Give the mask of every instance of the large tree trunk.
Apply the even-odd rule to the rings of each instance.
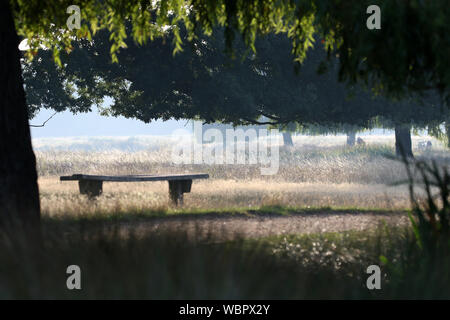
[[[407,157],[413,157],[412,148],[411,135],[410,130],[411,130],[410,126],[404,125],[399,125],[395,127],[395,139],[396,155],[400,157],[404,155]]]
[[[353,146],[355,145],[356,137],[356,132],[352,131],[352,132],[347,133],[347,145],[349,146]]]
[[[283,138],[284,146],[291,147],[295,144],[293,144],[292,136],[290,132],[282,132]]]
[[[0,1],[0,224],[4,225],[17,222],[24,226],[38,226],[40,219],[40,208],[35,156],[32,149],[27,109],[20,64],[20,54],[18,48],[18,39],[8,1]]]

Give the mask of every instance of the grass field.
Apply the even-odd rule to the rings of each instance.
[[[59,176],[76,173],[97,174],[150,174],[204,172],[210,174],[210,179],[194,181],[192,193],[185,195],[185,209],[193,209],[256,208],[262,206],[317,207],[380,209],[392,210],[409,208],[409,196],[405,187],[394,187],[389,185],[407,178],[402,163],[386,159],[383,154],[393,154],[393,137],[379,136],[366,136],[367,147],[345,147],[345,137],[326,136],[322,137],[294,136],[295,148],[280,148],[280,165],[278,174],[271,176],[261,176],[259,165],[174,165],[171,161],[171,145],[168,138],[139,139],[139,146],[148,146],[148,150],[126,151],[119,148],[108,150],[92,151],[78,150],[78,142],[71,144],[69,140],[53,142],[60,148],[64,145],[66,150],[48,150],[49,141],[37,143],[37,156],[42,206],[44,213],[48,215],[87,213],[92,212],[112,212],[168,210],[168,191],[167,182],[140,183],[105,183],[103,196],[94,203],[78,193],[77,182],[59,182]],[[446,149],[442,147],[438,141],[432,139],[434,146],[433,151],[425,153],[415,150],[417,156],[433,157],[441,163],[448,163],[450,158]],[[414,146],[419,141],[430,137],[414,137]],[[95,149],[99,139],[93,141],[90,148]],[[115,139],[110,139],[107,145],[113,147]]]
[[[294,149],[280,148],[280,174],[273,176],[260,176],[258,166],[238,165],[173,165],[170,161],[171,141],[167,138],[138,139],[139,148],[123,149],[123,141],[108,140],[107,147],[96,148],[97,141],[74,142],[69,139],[58,141],[56,148],[50,148],[52,141],[35,141],[42,209],[42,244],[30,247],[15,233],[0,233],[0,298],[115,298],[258,299],[262,298],[283,299],[337,298],[341,299],[392,298],[450,298],[450,256],[447,252],[431,262],[417,247],[407,214],[410,207],[408,191],[404,186],[388,186],[406,178],[403,164],[387,159],[384,155],[393,153],[393,138],[384,136],[366,136],[366,147],[345,147],[345,137],[316,137],[296,136]],[[168,183],[105,183],[103,195],[93,201],[79,194],[76,182],[59,182],[59,175],[78,173],[106,174],[205,172],[210,174],[210,180],[194,182],[192,192],[185,195],[185,207],[178,208],[168,205]],[[434,158],[441,164],[449,164],[449,152],[435,139],[430,153],[417,150],[417,142],[428,137],[413,137],[416,157]],[[79,265],[83,272],[82,291],[68,291],[65,286],[66,277],[65,268],[72,264]],[[368,290],[366,286],[366,268],[374,263],[382,267],[382,290]]]

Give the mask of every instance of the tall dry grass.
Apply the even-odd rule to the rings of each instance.
[[[154,174],[204,172],[210,174],[210,179],[205,181],[194,181],[192,192],[185,195],[185,207],[196,209],[212,209],[232,207],[256,207],[266,205],[278,205],[298,207],[320,207],[324,206],[393,209],[409,208],[409,199],[406,187],[388,187],[387,185],[407,178],[404,166],[399,162],[386,159],[383,154],[393,154],[394,137],[384,136],[365,136],[366,147],[345,147],[345,137],[324,136],[318,137],[294,136],[294,148],[280,147],[280,165],[278,174],[271,176],[263,176],[260,172],[260,165],[176,165],[172,163],[171,153],[173,142],[168,138],[153,138],[149,141],[139,140],[140,146],[147,146],[149,150],[127,151],[118,149],[91,151],[80,150],[70,144],[70,140],[58,142],[56,150],[52,150],[42,143],[36,151],[43,212],[50,215],[83,212],[91,213],[96,212],[166,210],[168,205],[168,182],[137,183],[105,183],[103,195],[93,202],[78,193],[77,182],[59,182],[58,176],[76,173],[95,174]],[[414,137],[415,154],[419,157],[433,157],[440,163],[449,163],[448,151],[433,139],[433,152],[421,152],[417,150],[417,143],[424,138]],[[98,143],[98,139],[92,143],[92,149]]]

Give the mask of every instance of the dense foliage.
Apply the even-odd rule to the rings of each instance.
[[[100,29],[107,29],[110,33],[112,58],[116,62],[119,49],[127,46],[125,39],[130,35],[139,45],[171,33],[175,52],[182,50],[183,38],[180,30],[187,30],[186,40],[190,41],[204,34],[211,34],[216,26],[224,27],[225,41],[228,49],[232,49],[235,33],[240,34],[246,45],[256,51],[255,43],[260,34],[285,32],[291,40],[294,57],[297,62],[303,62],[309,49],[314,45],[315,36],[321,36],[330,57],[335,53],[339,55],[339,78],[353,83],[358,82],[369,83],[390,94],[399,95],[411,92],[423,93],[430,89],[436,89],[448,99],[450,80],[450,64],[448,60],[450,45],[448,17],[450,9],[446,0],[422,1],[418,0],[404,1],[400,0],[390,1],[300,0],[296,1],[288,0],[265,1],[255,0],[226,1],[194,0],[141,1],[135,0],[125,2],[117,0],[109,1],[90,0],[80,1],[82,21],[81,29],[70,31],[65,27],[67,16],[65,9],[74,3],[70,0],[52,1],[11,0],[19,34],[27,38],[34,50],[41,45],[54,49],[56,59],[60,48],[70,49],[73,36],[89,38]],[[367,30],[366,25],[366,7],[375,4],[381,6],[382,24],[380,30]],[[131,29],[127,31],[127,23],[131,23]]]

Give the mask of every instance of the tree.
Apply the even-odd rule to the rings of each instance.
[[[131,25],[130,33],[135,41],[141,44],[159,37],[165,37],[168,31],[172,34],[175,52],[182,51],[181,25],[185,27],[188,40],[192,40],[202,33],[210,34],[216,26],[224,26],[226,47],[232,49],[235,32],[240,34],[246,46],[253,49],[257,38],[275,32],[286,32],[291,39],[295,60],[299,63],[303,62],[316,34],[324,40],[329,56],[339,53],[339,79],[352,83],[367,82],[383,89],[389,94],[402,96],[411,92],[421,93],[430,89],[436,89],[448,102],[450,81],[450,64],[447,51],[449,28],[446,18],[450,12],[446,0],[424,1],[377,1],[383,11],[383,27],[376,32],[365,32],[365,22],[361,15],[372,1],[348,1],[334,0],[302,1],[276,0],[220,1],[200,0],[184,1],[180,0],[156,1],[85,0],[80,2],[82,22],[81,29],[71,31],[66,28],[67,15],[65,10],[73,1],[11,0],[1,4],[2,14],[1,57],[7,72],[1,72],[2,92],[1,112],[4,123],[1,136],[4,151],[0,157],[0,166],[5,174],[2,179],[12,187],[0,189],[0,206],[5,209],[2,217],[15,216],[39,216],[36,176],[27,120],[27,111],[20,76],[17,30],[20,36],[27,38],[31,47],[27,56],[32,56],[41,45],[53,50],[55,61],[59,61],[59,52],[63,49],[71,50],[74,37],[84,37],[88,38],[99,29],[107,29],[110,33],[112,59],[117,62],[117,53],[126,46],[127,22]],[[159,114],[163,116],[171,113],[160,110]],[[25,186],[23,190],[18,187],[19,183]],[[193,114],[197,113],[195,109],[190,109]],[[228,115],[236,110],[231,108]]]
[[[356,133],[355,131],[351,131],[347,133],[347,142],[346,142],[348,146],[354,146],[356,141]]]
[[[445,124],[445,128],[446,142],[447,148],[450,148],[450,125],[449,121],[446,121]]]
[[[105,63],[109,50],[108,34],[100,32],[93,39],[94,44],[83,41],[69,55],[61,54],[61,60],[66,67],[58,73],[71,75],[62,81],[70,88],[59,92],[70,95],[73,86],[82,87],[77,99],[83,101],[100,101],[107,95],[113,97],[115,102],[105,113],[134,118],[147,122],[160,118],[186,118],[197,117],[210,122],[218,120],[238,124],[256,124],[261,122],[260,117],[284,131],[296,121],[304,128],[318,125],[322,128],[328,128],[326,132],[345,132],[355,140],[355,132],[373,126],[371,120],[375,117],[382,119],[385,127],[396,128],[396,152],[400,156],[400,145],[404,144],[406,154],[412,156],[410,130],[412,126],[422,128],[434,122],[442,121],[444,113],[438,102],[423,96],[422,102],[411,99],[407,101],[393,101],[375,96],[360,86],[348,86],[338,82],[338,60],[330,60],[327,73],[316,74],[327,54],[320,47],[310,51],[297,75],[294,71],[288,38],[281,35],[265,37],[254,43],[258,53],[250,56],[241,56],[245,50],[243,44],[234,46],[239,59],[232,60],[223,52],[226,48],[220,34],[206,38],[200,38],[192,43],[193,49],[179,54],[171,59],[167,57],[173,49],[171,42],[156,41],[144,46],[137,46],[132,43],[127,44],[128,49],[118,54],[121,64]],[[54,74],[58,72],[48,53],[42,53],[25,68],[29,74]],[[58,87],[61,80],[56,77],[44,77],[52,83],[40,87]],[[47,96],[46,90],[37,90],[29,85],[35,97]],[[74,112],[85,109],[82,102],[80,107],[66,106]],[[58,106],[58,101],[47,100],[45,106]],[[284,143],[290,145],[289,135],[283,132]],[[71,96],[59,100],[71,101]],[[347,141],[352,146],[352,138]]]
[[[224,52],[225,48],[223,38],[216,36],[199,39],[193,42],[194,49],[179,54],[171,59],[167,57],[173,49],[169,42],[156,41],[144,46],[137,46],[132,43],[128,44],[128,49],[118,54],[121,64],[105,63],[109,50],[108,34],[100,32],[93,40],[94,44],[83,41],[69,55],[61,54],[61,60],[66,68],[58,72],[48,53],[39,54],[25,69],[30,71],[24,76],[28,84],[29,74],[69,74],[62,81],[69,88],[57,92],[69,95],[74,86],[81,87],[77,100],[86,101],[102,101],[105,95],[113,97],[115,102],[105,113],[134,118],[147,122],[160,118],[185,118],[198,117],[209,122],[218,120],[238,124],[261,123],[260,117],[283,130],[293,125],[292,121],[297,121],[304,128],[318,125],[332,132],[344,132],[354,137],[354,132],[373,126],[370,119],[381,116],[386,126],[425,126],[433,121],[440,121],[443,114],[436,103],[424,105],[411,100],[407,103],[390,101],[381,97],[375,97],[369,91],[357,86],[348,87],[338,82],[337,60],[330,60],[327,72],[319,76],[316,71],[327,54],[319,47],[309,52],[299,73],[294,73],[288,39],[283,36],[272,36],[256,41],[257,54],[232,61]],[[73,97],[57,98],[52,100],[47,99],[44,105],[39,101],[31,108],[58,106],[59,100],[72,101]],[[50,82],[40,88],[58,87],[61,80],[56,77],[43,77]],[[27,85],[35,97],[47,97],[47,91]],[[397,135],[397,145],[410,138],[409,131],[401,130]],[[75,112],[87,109],[82,102],[79,107],[68,104],[67,108]],[[246,49],[242,44],[235,49],[240,53]],[[283,136],[289,145],[289,138],[285,132]],[[413,155],[410,146],[406,153]],[[405,143],[406,148],[412,144]]]
[[[0,36],[1,78],[2,84],[0,88],[0,169],[0,206],[2,214],[0,221],[0,225],[20,221],[26,224],[35,224],[39,219],[39,201],[35,157],[32,149],[30,133],[27,121],[27,112],[21,74],[18,45],[19,39],[15,31],[13,18],[7,1],[1,1],[0,6]]]
[[[407,157],[413,157],[412,149],[411,132],[410,134],[411,128],[412,127],[403,125],[403,126],[400,125],[395,127],[395,146],[396,154],[398,155],[402,155],[402,154]]]
[[[254,124],[262,121],[274,124],[280,123],[279,129],[286,131],[283,135],[288,144],[292,142],[286,132],[297,127],[292,121],[299,121],[304,126],[312,122],[335,127],[340,123],[357,123],[367,125],[367,121],[375,115],[370,107],[361,108],[371,98],[369,94],[360,89],[358,98],[348,99],[349,90],[337,81],[337,73],[335,69],[327,75],[317,75],[316,71],[326,52],[320,49],[312,51],[298,75],[294,71],[288,38],[281,35],[267,37],[256,42],[257,54],[246,57],[244,44],[234,46],[240,58],[233,60],[224,53],[224,42],[219,33],[215,36],[199,39],[193,42],[194,49],[179,54],[171,59],[167,57],[173,49],[169,42],[155,41],[144,46],[137,46],[132,43],[127,44],[128,49],[118,54],[121,65],[103,63],[109,52],[108,34],[100,32],[93,39],[93,45],[83,41],[69,55],[61,54],[60,58],[65,68],[58,73],[71,75],[62,81],[69,88],[58,91],[62,95],[72,95],[70,88],[77,86],[83,87],[77,98],[83,101],[96,94],[95,101],[101,101],[106,94],[114,98],[114,103],[106,112],[111,115],[130,117],[147,122],[160,118],[185,118],[198,117],[209,122],[218,120],[235,124]],[[54,74],[58,72],[48,53],[38,54],[30,64],[25,64],[25,79],[28,84],[29,74]],[[47,97],[46,87],[58,87],[61,80],[55,77],[43,77],[49,83],[39,88],[27,85],[33,97]],[[42,106],[56,110],[60,100],[73,101],[71,96],[60,98],[55,95],[53,100],[36,99],[36,103],[32,105],[33,111]],[[68,104],[66,109],[76,112],[87,109]],[[93,88],[93,76],[101,88],[92,93],[89,88]],[[86,93],[89,97],[81,99]]]

